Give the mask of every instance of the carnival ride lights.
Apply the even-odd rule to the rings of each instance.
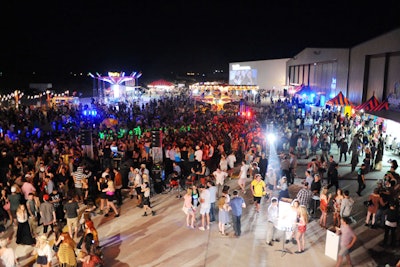
[[[108,71],[107,76],[103,76],[97,72],[96,71],[96,75],[93,74],[89,72],[88,75],[94,79],[95,79],[109,83],[111,85],[110,87],[113,93],[112,98],[117,99],[123,96],[125,92],[135,90],[136,86],[125,86],[126,81],[127,82],[131,82],[135,84],[136,84],[135,80],[137,80],[142,76],[142,72],[133,72],[128,76],[126,76],[125,72],[109,72]]]
[[[105,81],[113,85],[120,85],[125,82],[131,81],[139,78],[143,75],[142,74],[141,72],[137,73],[138,72],[132,72],[129,76],[125,76],[125,72],[108,72],[108,76],[103,76],[97,72],[96,71],[96,76],[89,72],[88,75],[93,78],[96,79],[100,80]]]

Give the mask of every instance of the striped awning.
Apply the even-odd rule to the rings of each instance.
[[[333,98],[327,101],[326,103],[327,105],[336,106],[353,106],[353,105],[348,98],[345,97],[342,92],[339,92],[339,94]]]
[[[372,110],[378,106],[380,104],[378,99],[373,95],[369,100],[354,108],[357,110],[363,110],[368,111]]]
[[[371,110],[371,111],[375,111],[388,110],[389,108],[389,104],[387,100],[387,99],[383,101],[378,105],[372,109]]]

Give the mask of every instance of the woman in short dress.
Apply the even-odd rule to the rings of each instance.
[[[193,192],[192,188],[188,188],[186,194],[183,196],[184,202],[182,210],[186,215],[186,226],[189,228],[193,229],[196,227],[194,226],[195,220],[195,212],[196,208],[195,207],[192,203],[192,192]]]
[[[371,205],[368,206],[367,215],[365,221],[365,226],[369,226],[372,228],[373,228],[377,227],[375,226],[376,214],[379,207],[380,206],[384,206],[385,204],[381,197],[379,193],[379,189],[377,188],[375,188],[372,194],[368,197],[368,201],[370,201]],[[369,225],[370,219],[371,221],[371,226]]]
[[[305,234],[307,226],[308,221],[308,217],[307,208],[303,205],[299,207],[299,220],[297,223],[297,230],[296,239],[298,247],[298,250],[294,253],[303,253],[305,249]]]
[[[108,218],[110,209],[112,209],[113,210],[115,214],[114,217],[119,217],[119,214],[117,209],[113,201],[114,201],[115,197],[115,188],[113,180],[110,177],[107,181],[107,186],[105,189],[101,190],[106,193],[107,201],[107,212],[105,215],[106,218],[107,216]]]
[[[107,187],[107,185],[106,181],[104,177],[100,177],[98,181],[97,180],[97,185],[99,193],[100,203],[100,212],[99,210],[98,214],[102,215],[106,204],[107,199],[106,192],[104,191]]]
[[[225,232],[225,224],[229,223],[229,213],[230,207],[227,203],[226,195],[224,193],[218,201],[218,207],[219,211],[218,216],[218,223],[219,231],[222,236],[227,236]]]
[[[142,186],[143,200],[143,206],[144,214],[141,216],[145,216],[149,215],[147,214],[148,210],[152,215],[153,216],[155,215],[155,211],[152,210],[150,200],[150,191],[149,182],[144,182]]]
[[[340,213],[341,203],[344,197],[343,192],[344,191],[340,188],[339,187],[336,191],[336,195],[333,201],[333,207],[334,211],[333,216],[333,222],[334,226],[340,227],[340,220],[341,222]]]
[[[49,267],[51,266],[52,258],[53,255],[52,250],[48,242],[47,238],[45,234],[42,235],[41,234],[37,240],[37,243],[35,247],[35,252],[33,252],[37,254],[36,262],[37,266],[42,267]]]
[[[320,204],[321,216],[319,220],[319,223],[321,227],[326,229],[326,224],[328,209],[328,205],[331,198],[331,194],[328,194],[328,189],[326,186],[322,188],[320,195]]]
[[[199,204],[199,193],[198,189],[196,185],[192,185],[192,204],[196,209]]]

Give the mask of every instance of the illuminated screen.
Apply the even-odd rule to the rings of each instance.
[[[229,77],[229,84],[234,85],[257,85],[257,69],[243,69],[241,70],[230,70]]]

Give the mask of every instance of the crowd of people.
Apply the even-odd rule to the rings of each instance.
[[[287,103],[279,102],[263,109],[259,116],[271,121],[274,131],[278,136],[276,145],[277,157],[273,158],[266,144],[259,149],[257,139],[250,139],[239,162],[238,189],[233,191],[233,196],[246,195],[246,188],[250,188],[256,213],[260,212],[260,201],[265,196],[270,202],[268,209],[268,224],[266,244],[272,246],[274,241],[279,242],[278,232],[285,231],[285,243],[292,242],[298,246],[297,254],[305,252],[305,240],[307,225],[310,218],[315,218],[317,212],[320,213],[319,224],[323,229],[330,229],[342,235],[337,264],[339,267],[345,258],[352,264],[349,254],[350,249],[358,239],[350,227],[354,223],[353,210],[354,200],[350,195],[350,191],[342,189],[339,175],[340,163],[344,156],[344,162],[350,155],[351,176],[357,177],[358,187],[353,193],[361,196],[366,186],[366,173],[382,170],[383,153],[392,149],[380,124],[367,117],[357,116],[352,117],[331,111],[324,111],[320,113],[307,115],[314,123],[308,127],[300,126],[307,119],[288,108]],[[398,244],[397,226],[399,222],[400,192],[400,177],[397,171],[397,160],[391,160],[390,170],[377,181],[377,185],[366,202],[367,210],[365,225],[373,229],[380,228],[384,229],[384,239],[381,245],[385,248],[389,245],[395,248]],[[237,214],[242,214],[241,209],[247,205],[243,202],[242,207],[234,212],[225,188],[220,196],[213,183],[215,181],[223,186],[224,177],[229,177],[226,166],[222,172],[220,168],[210,178],[211,182],[207,184],[219,206],[214,210],[210,209],[209,195],[200,190],[200,197],[191,187],[185,196],[184,210],[187,215],[187,225],[191,228],[195,228],[197,198],[201,198],[200,207],[205,206],[209,214],[218,211],[218,228],[222,235],[226,237],[226,227],[230,222],[234,222],[234,236],[240,236],[240,218],[238,223]],[[291,202],[291,208],[285,218],[289,225],[283,225],[282,218],[279,220],[279,200]],[[304,175],[298,173],[297,169],[298,159],[302,157],[310,160]],[[331,151],[333,145],[337,146],[340,155],[336,160]],[[225,154],[217,167],[225,166]],[[291,185],[294,189],[299,188],[294,195],[289,192]],[[231,219],[226,219],[226,213],[231,214]],[[204,224],[202,220],[200,230],[204,230]],[[200,211],[202,219],[205,212]],[[267,153],[271,156],[264,160]],[[186,207],[192,209],[188,213]],[[361,156],[363,162],[358,162]],[[251,183],[247,182],[250,177]]]
[[[359,155],[364,155],[363,165],[356,171],[359,178],[359,196],[365,187],[365,173],[381,169],[385,143],[382,126],[367,118],[343,116],[334,111],[320,111],[304,115],[289,101],[278,101],[262,108],[251,117],[238,115],[235,109],[216,112],[185,96],[154,98],[147,103],[122,103],[117,106],[106,106],[93,103],[98,115],[94,117],[84,115],[85,106],[66,106],[38,109],[22,106],[18,109],[4,108],[0,110],[0,144],[1,156],[0,165],[1,201],[0,214],[4,227],[12,225],[17,228],[16,244],[34,245],[38,254],[37,263],[47,267],[51,263],[46,254],[49,238],[55,235],[55,247],[50,247],[60,262],[73,266],[99,260],[99,239],[89,215],[94,212],[107,217],[114,213],[114,218],[119,217],[123,201],[122,188],[129,189],[130,198],[137,198],[137,206],[143,209],[143,216],[156,215],[156,211],[152,208],[150,198],[157,188],[162,192],[175,185],[185,190],[183,210],[186,215],[186,227],[208,230],[211,222],[218,220],[219,230],[222,236],[226,236],[226,226],[232,223],[235,237],[241,236],[241,214],[246,205],[243,197],[251,177],[250,190],[254,198],[255,212],[261,212],[261,198],[266,197],[271,200],[271,223],[276,228],[276,212],[277,200],[290,198],[289,188],[300,175],[297,170],[297,157],[312,158],[306,173],[306,178],[296,199],[292,204],[297,215],[292,218],[296,225],[286,237],[286,242],[297,240],[299,254],[305,251],[305,237],[308,215],[318,212],[313,208],[317,202],[322,213],[320,223],[322,227],[326,227],[328,209],[334,201],[335,226],[341,227],[341,222],[352,215],[344,204],[347,194],[341,191],[338,174],[338,165],[330,154],[331,145],[336,144],[345,157],[350,154],[354,172],[358,164]],[[378,201],[371,195],[372,206],[387,205],[378,215],[379,209],[370,211],[372,225],[387,225],[382,219],[392,208],[393,202],[397,211],[398,183],[397,164],[394,160],[391,169],[382,181],[376,194],[387,199]],[[161,132],[162,140],[163,162],[153,162],[151,134],[154,129]],[[277,141],[273,145],[277,152],[276,157],[269,157],[272,148],[265,135],[265,127],[278,136]],[[82,129],[91,129],[91,146],[83,142]],[[233,190],[226,186],[226,179],[238,178],[238,188]],[[114,125],[105,125],[103,118],[113,118],[119,122]],[[277,240],[273,233],[267,236],[267,245]],[[114,160],[113,147],[117,147],[120,164]],[[79,246],[84,254],[73,257],[73,252]],[[391,224],[387,234],[394,236],[396,227]],[[81,216],[83,203],[88,207],[85,218]],[[122,173],[123,164],[129,166],[129,171]],[[305,121],[313,121],[310,127],[305,127]],[[200,225],[195,223],[199,209]],[[336,188],[334,194],[328,192],[332,186]],[[235,167],[241,168],[238,175],[234,172]]]

